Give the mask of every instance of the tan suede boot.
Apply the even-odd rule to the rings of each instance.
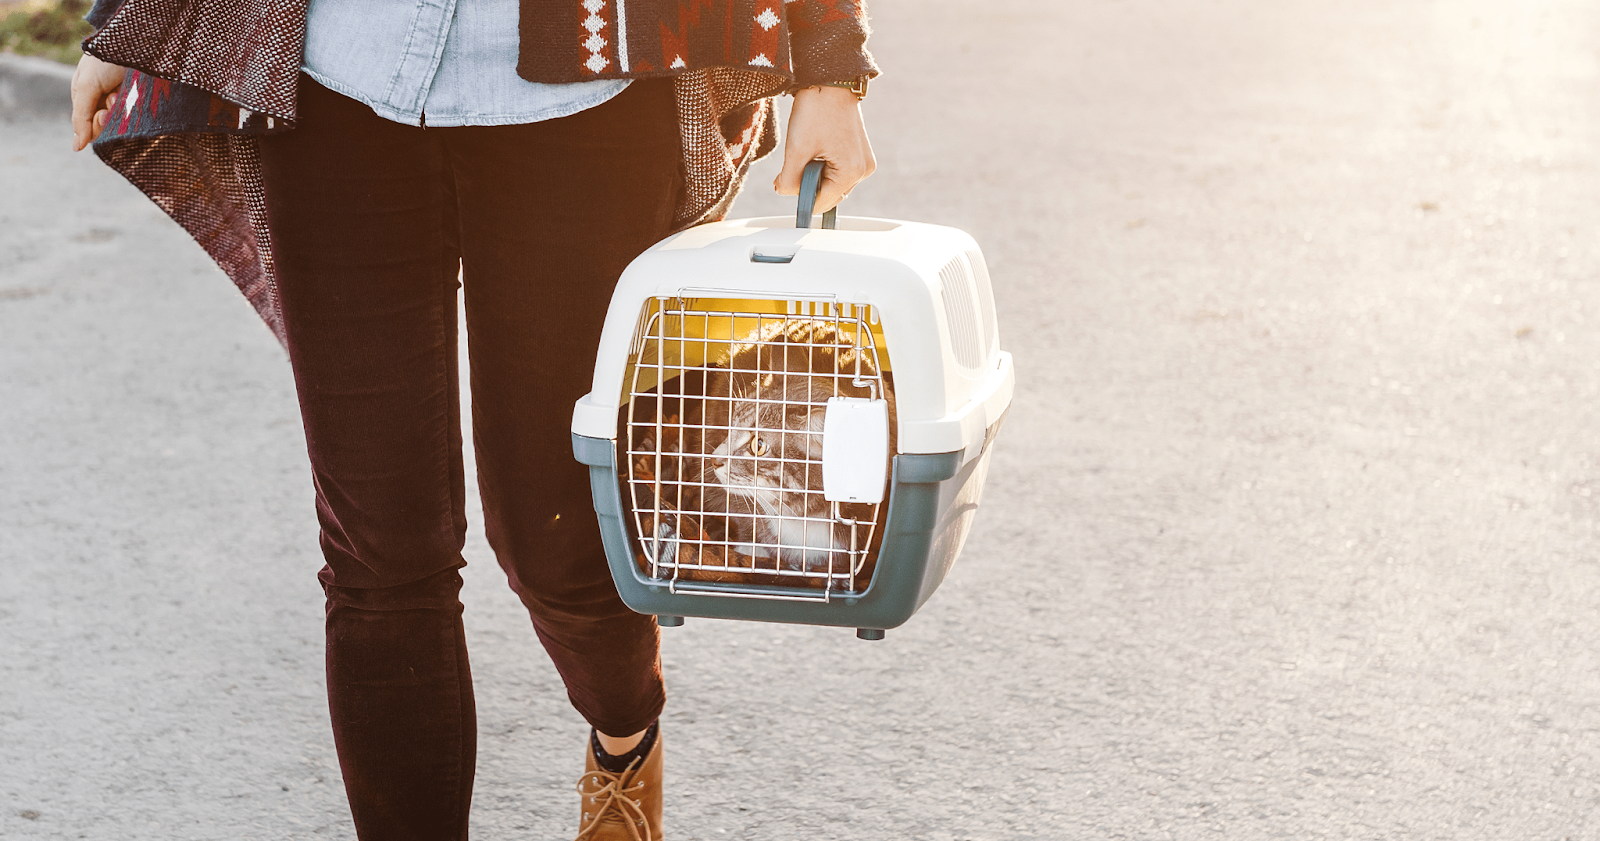
[[[574,841],[663,841],[662,826],[663,802],[663,752],[662,735],[658,730],[655,743],[646,757],[634,760],[627,770],[617,775],[599,767],[592,746],[586,743],[586,771],[576,787],[582,798],[580,829]]]

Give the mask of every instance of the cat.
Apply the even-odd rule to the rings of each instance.
[[[871,353],[858,350],[851,330],[842,330],[832,321],[795,319],[774,322],[731,347],[726,360],[713,365],[707,376],[699,420],[683,435],[684,473],[689,485],[699,490],[696,508],[703,513],[700,525],[708,535],[720,533],[735,552],[753,558],[752,568],[835,573],[851,573],[851,553],[864,552],[875,512],[870,504],[842,504],[837,513],[822,493],[822,433],[827,400],[836,396],[881,398],[889,402],[889,417],[894,418],[893,396]],[[889,453],[894,453],[894,434],[891,420]]]

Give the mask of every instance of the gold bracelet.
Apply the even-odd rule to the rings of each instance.
[[[865,100],[870,76],[862,75],[850,80],[821,83],[819,86],[843,88],[853,93],[858,101]]]

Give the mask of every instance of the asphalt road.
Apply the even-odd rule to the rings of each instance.
[[[1600,108],[1600,6],[1580,0],[962,2],[875,0],[875,50],[887,71],[867,104],[881,168],[845,212],[942,222],[970,230],[986,248],[1019,387],[972,540],[951,578],[918,617],[876,644],[839,630],[698,621],[667,631],[669,831],[673,839],[1538,839],[1600,838],[1600,334]],[[13,839],[353,838],[325,718],[312,496],[286,363],[270,335],[186,236],[88,155],[70,156],[62,124],[0,122],[0,836]],[[482,731],[473,828],[477,838],[570,838],[583,729],[473,523],[466,594]],[[767,165],[737,213],[781,212],[788,204],[764,193]]]

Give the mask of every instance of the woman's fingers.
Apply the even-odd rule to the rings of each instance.
[[[94,114],[93,125],[93,130],[96,137],[103,131],[105,126],[109,122],[112,109],[116,106],[117,91],[112,91],[105,96],[98,111]]]
[[[83,149],[96,138],[109,118],[109,112],[115,102],[115,95],[125,75],[125,69],[86,54],[80,60],[74,72],[71,84],[73,143],[74,151]]]
[[[775,190],[782,195],[798,195],[803,167],[812,160],[822,159],[825,166],[815,210],[820,213],[832,208],[875,169],[875,161],[856,97],[848,90],[832,87],[813,87],[796,92],[788,126],[783,167],[774,183]]]

